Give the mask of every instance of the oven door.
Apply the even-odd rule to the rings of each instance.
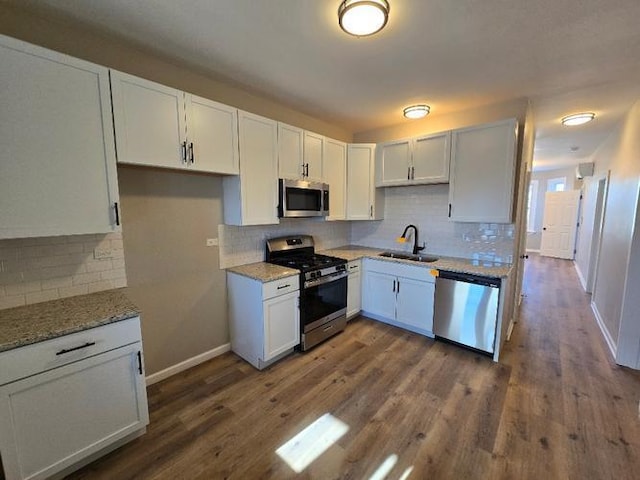
[[[301,328],[302,333],[306,333],[323,325],[328,322],[346,314],[347,300],[347,272],[343,272],[335,276],[327,277],[317,280],[306,282],[301,293],[300,306]]]

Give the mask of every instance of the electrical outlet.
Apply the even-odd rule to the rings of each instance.
[[[109,248],[95,248],[94,251],[94,259],[101,259],[112,258],[112,250]]]
[[[218,246],[219,244],[218,238],[210,238],[206,239],[206,246],[209,247],[214,246]]]

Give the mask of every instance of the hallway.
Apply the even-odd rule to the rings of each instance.
[[[147,434],[74,474],[71,478],[138,479],[192,479],[253,478],[356,479],[374,478],[403,479],[515,479],[636,480],[640,471],[640,422],[638,415],[640,372],[618,367],[612,361],[589,307],[589,297],[581,290],[571,261],[532,256],[527,268],[522,317],[505,349],[500,365],[476,353],[361,317],[351,322],[346,331],[305,354],[297,353],[260,373],[230,352],[148,388],[151,420]],[[278,448],[328,412],[348,429],[298,475],[275,453]]]

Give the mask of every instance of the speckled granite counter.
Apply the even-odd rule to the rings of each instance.
[[[389,258],[377,256],[385,250],[366,247],[349,245],[349,246],[342,247],[326,250],[318,253],[335,256],[351,261],[366,257],[385,261],[410,264],[416,266],[422,266],[426,268],[479,275],[496,278],[504,278],[508,277],[512,269],[512,264],[507,264],[494,262],[450,257],[440,257],[437,261],[429,263],[422,263],[414,261],[395,258]]]
[[[84,330],[127,319],[139,315],[139,309],[124,295],[124,289],[115,289],[96,293],[66,298],[8,309],[0,310],[0,352]]]
[[[290,276],[299,274],[298,270],[264,262],[260,262],[233,267],[226,269],[227,272],[231,272],[264,282],[268,282],[273,281]]]

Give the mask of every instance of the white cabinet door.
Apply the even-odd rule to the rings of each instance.
[[[237,121],[237,109],[191,94],[185,94],[186,115],[187,119],[188,165],[189,169],[213,173],[235,175],[239,174]]]
[[[410,139],[381,144],[378,148],[379,161],[377,166],[379,167],[378,178],[375,186],[382,186],[405,185],[410,183],[412,149]]]
[[[172,168],[181,168],[186,166],[187,157],[186,146],[186,130],[184,100],[184,95],[182,91],[130,75],[111,70],[111,84],[113,104],[113,114],[118,162]]]
[[[302,129],[281,123],[278,123],[278,166],[280,178],[295,179],[302,178],[304,173],[303,160],[303,136],[304,132]]]
[[[346,144],[338,141],[326,138],[325,143],[324,156],[323,161],[324,181],[329,184],[329,215],[326,220],[346,220],[346,193],[347,163]]]
[[[515,119],[457,130],[452,133],[452,151],[449,195],[450,211],[449,215],[452,221],[473,222],[510,223],[512,219],[513,190],[515,166],[515,151],[517,136],[517,123]]]
[[[303,156],[305,168],[305,178],[310,181],[321,182],[323,181],[323,161],[324,137],[315,133],[304,131],[304,151]]]
[[[4,466],[8,479],[35,479],[46,478],[120,439],[148,425],[148,416],[144,374],[139,369],[137,357],[142,345],[138,342],[18,381],[0,387],[0,446]]]
[[[349,144],[347,148],[347,220],[377,220],[383,218],[384,208],[384,189],[376,189],[374,184],[375,158],[375,144]]]
[[[449,182],[450,149],[450,132],[444,132],[444,133],[417,138],[413,140],[413,148],[411,178],[413,184],[445,183]]]
[[[359,270],[349,273],[347,291],[347,318],[351,318],[357,315],[362,309],[362,297],[361,274]],[[349,264],[351,266],[353,262]]]
[[[118,200],[117,180],[108,73],[106,68],[76,59],[0,35],[0,114],[3,122],[0,131],[0,238],[12,238],[113,232],[121,228],[116,224],[115,205]]]
[[[263,302],[264,308],[264,356],[263,360],[267,361],[288,350],[294,347],[300,343],[299,317],[299,309],[298,305],[299,291],[272,298]]]
[[[363,291],[363,299],[362,310],[386,319],[393,320],[396,316],[396,294],[395,290],[396,284],[396,277],[392,275],[388,275],[376,272],[368,271],[365,277],[365,283]]]
[[[419,281],[407,278],[399,277],[397,288],[397,313],[396,320],[401,323],[414,327],[422,331],[432,332],[433,328],[433,313],[435,286],[434,283]]]
[[[236,225],[251,225],[278,224],[277,207],[277,123],[273,120],[241,111],[238,114],[239,129],[240,177],[225,177],[224,182],[224,201],[225,223]]]

